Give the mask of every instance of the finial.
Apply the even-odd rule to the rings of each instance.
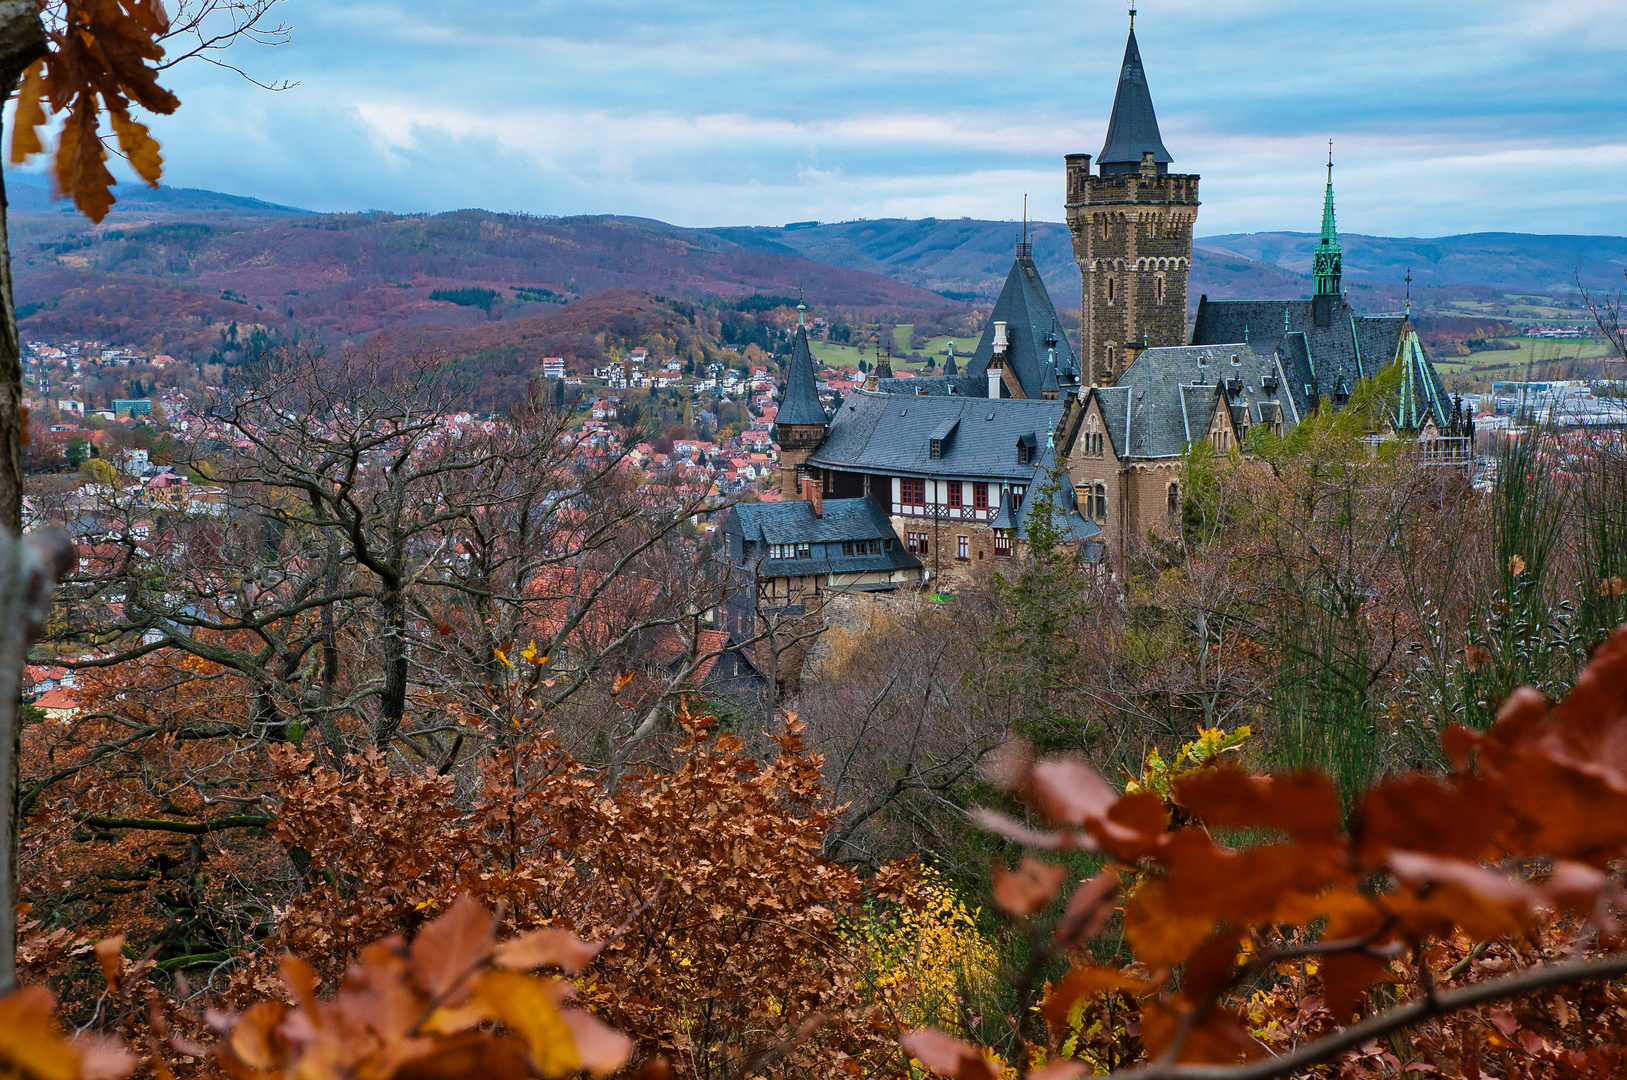
[[[1134,7],[1129,8],[1130,29],[1133,33],[1135,18],[1138,10]]]
[[[1328,165],[1330,172],[1333,165],[1333,140],[1329,139],[1329,152]]]
[[[805,302],[804,288],[799,286],[798,290],[799,296],[798,312],[799,328],[804,327],[804,314],[807,309]]]
[[[1028,196],[1025,192],[1023,199],[1023,220],[1022,243],[1026,249],[1027,244],[1027,214]]]
[[[1409,266],[1405,277],[1406,289],[1405,314],[1410,318],[1410,287],[1412,279]]]

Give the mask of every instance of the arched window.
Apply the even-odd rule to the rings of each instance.
[[[1109,276],[1106,283],[1106,299],[1109,304],[1113,303],[1115,299],[1115,278]]]
[[[1098,482],[1095,486],[1095,519],[1099,522],[1105,522],[1107,515],[1107,498],[1105,484]]]
[[[1175,482],[1171,482],[1168,486],[1167,496],[1168,502],[1168,514],[1172,517],[1178,516],[1180,509],[1180,504],[1179,485]]]
[[[1155,300],[1158,305],[1163,305],[1165,298],[1165,277],[1160,273],[1155,280]]]
[[[1115,370],[1115,347],[1110,344],[1106,346],[1106,365],[1109,371]]]

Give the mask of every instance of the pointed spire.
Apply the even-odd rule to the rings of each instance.
[[[777,425],[825,425],[828,419],[818,394],[813,361],[805,328],[799,323],[787,376],[785,395],[776,418]]]
[[[1144,153],[1151,153],[1160,174],[1164,174],[1173,159],[1162,141],[1134,30],[1134,13],[1132,9],[1131,26],[1105,144],[1099,159],[1102,174],[1131,173],[1140,170]]]
[[[1339,296],[1342,290],[1342,251],[1337,238],[1332,177],[1333,169],[1332,140],[1329,145],[1328,172],[1321,235],[1313,260],[1313,271],[1315,279],[1317,296]]]

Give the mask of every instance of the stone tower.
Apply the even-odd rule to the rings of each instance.
[[[818,393],[813,363],[803,320],[804,306],[799,304],[799,322],[783,400],[776,416],[780,449],[780,465],[783,499],[794,500],[801,497],[800,473],[807,460],[823,441],[828,429],[828,418]]]
[[[1168,172],[1172,158],[1162,142],[1134,31],[1132,10],[1130,31],[1105,144],[1093,175],[1090,154],[1066,156],[1067,218],[1082,279],[1083,360],[1089,385],[1111,385],[1143,348],[1185,345],[1188,287],[1200,177]]]

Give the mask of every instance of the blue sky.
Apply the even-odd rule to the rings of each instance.
[[[168,184],[226,191],[322,210],[432,211],[474,206],[549,214],[619,212],[696,226],[889,216],[1016,218],[1026,191],[1036,217],[1061,220],[1062,154],[1099,151],[1125,40],[1126,8],[1116,0],[785,1],[781,0],[285,0],[292,41],[281,48],[244,48],[233,58],[259,77],[297,80],[296,88],[272,94],[201,63],[171,73],[183,110],[153,125],[165,145]],[[1627,6],[1619,0],[1406,0],[1145,0],[1136,28],[1175,168],[1204,176],[1198,233],[1317,228],[1326,139],[1335,138],[1340,227],[1351,232],[1429,236],[1482,230],[1627,234]]]

